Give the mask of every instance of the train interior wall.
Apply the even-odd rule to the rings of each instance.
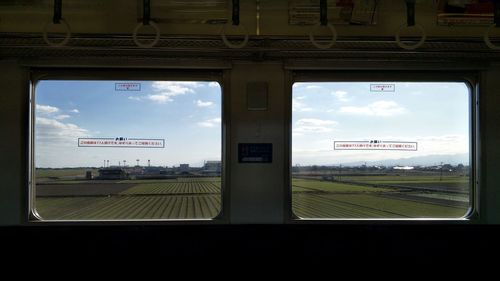
[[[0,236],[17,241],[8,247],[12,252],[31,250],[22,240],[35,240],[35,249],[48,250],[54,247],[62,251],[67,247],[89,254],[100,249],[106,254],[125,253],[122,245],[128,243],[130,251],[174,255],[205,254],[222,248],[228,253],[270,254],[299,252],[311,255],[341,253],[349,255],[390,253],[404,255],[433,253],[438,255],[500,249],[497,226],[500,222],[500,149],[498,145],[500,141],[500,93],[500,58],[487,58],[499,51],[479,50],[486,58],[475,58],[473,49],[462,51],[463,56],[438,58],[429,56],[418,57],[419,51],[390,50],[368,60],[356,59],[355,53],[347,58],[331,58],[327,60],[312,57],[295,61],[294,57],[266,59],[266,55],[258,57],[241,55],[223,48],[199,58],[195,56],[167,58],[146,49],[139,56],[132,51],[119,58],[80,54],[76,57],[49,52],[51,47],[40,45],[36,46],[10,45],[3,39],[26,35],[41,37],[40,25],[51,17],[52,10],[24,10],[6,8],[0,14],[0,71],[0,126],[1,130],[0,193]],[[30,76],[33,69],[174,69],[179,66],[189,69],[222,69],[225,84],[228,127],[228,174],[226,186],[230,212],[223,225],[134,224],[98,225],[54,225],[34,224],[28,221],[28,140]],[[478,167],[478,216],[468,222],[375,222],[371,221],[289,225],[286,197],[288,187],[285,181],[288,157],[286,146],[287,134],[287,86],[294,69],[346,71],[417,71],[431,73],[461,71],[475,74],[478,78],[479,96],[477,135]],[[83,37],[118,35],[128,37],[137,23],[139,1],[111,1],[85,6],[82,0],[64,9],[64,16],[71,24],[73,34]],[[256,35],[255,1],[241,1],[241,21],[250,31],[251,40],[279,37],[298,38],[307,42],[308,27],[287,25],[286,0],[275,1],[261,1],[262,11],[258,35]],[[379,1],[377,24],[373,26],[338,26],[339,41],[361,39],[390,42],[398,28],[405,20],[405,6],[403,1]],[[425,28],[428,37],[459,42],[480,42],[485,27],[445,27],[436,25],[434,1],[417,1],[417,21]],[[268,165],[240,165],[235,152],[239,142],[271,142],[275,147],[273,164]],[[159,24],[163,36],[219,39],[219,25],[188,24],[165,24]],[[246,86],[248,82],[268,82],[269,99],[267,111],[247,111],[246,106]],[[213,243],[190,242],[200,236],[209,237]],[[476,245],[464,251],[460,244],[469,241]],[[31,55],[16,53],[16,48],[26,48]],[[248,51],[258,54],[267,51],[258,47]],[[61,52],[81,48],[67,46],[60,48]],[[176,239],[181,243],[159,242],[163,240]],[[401,58],[401,54],[409,54],[409,59]],[[238,28],[227,32],[239,33]],[[103,250],[104,244],[111,247]]]

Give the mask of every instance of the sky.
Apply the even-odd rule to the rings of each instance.
[[[99,167],[104,165],[104,160],[109,160],[110,165],[135,165],[138,158],[140,165],[146,165],[149,159],[154,166],[178,166],[185,163],[198,168],[207,160],[221,160],[221,88],[217,82],[143,81],[57,81],[52,80],[38,82],[35,93],[35,167]],[[292,133],[292,165],[334,165],[362,161],[366,162],[434,155],[469,154],[469,88],[463,83],[341,82],[300,83],[293,84]],[[371,140],[418,142],[418,151],[341,151],[333,149],[333,141],[366,141]],[[165,148],[78,147],[78,138],[121,138],[165,139]],[[119,91],[115,89],[115,83],[140,83],[140,91]],[[370,84],[394,85],[394,92],[371,92]]]
[[[433,155],[469,154],[469,90],[465,83],[448,83],[358,82],[321,82],[307,83],[301,82],[293,84],[292,133],[292,165],[337,165],[345,163],[364,161],[370,162],[374,161],[417,157]],[[371,140],[418,142],[418,151],[342,151],[333,149],[333,141],[368,141]],[[388,92],[371,91],[370,84],[383,84],[394,85],[394,91]]]
[[[110,165],[123,165],[123,160],[128,166],[136,165],[139,158],[139,165],[146,165],[149,159],[154,166],[179,166],[179,164],[189,164],[194,167],[201,167],[206,160],[221,160],[221,88],[217,82],[143,81],[39,81],[36,87],[35,94],[36,107],[35,114],[35,167],[55,168],[66,167],[100,167],[104,165],[104,160],[109,160]],[[83,137],[100,138],[119,137],[153,139],[165,139],[165,148],[78,147],[78,139]],[[140,91],[119,91],[115,89],[115,83],[140,83]]]

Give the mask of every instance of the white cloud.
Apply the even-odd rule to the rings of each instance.
[[[215,82],[209,82],[208,86],[211,87],[220,87],[219,83]]]
[[[351,106],[341,107],[340,110],[341,113],[360,115],[373,116],[386,117],[398,115],[403,114],[407,112],[407,110],[393,101],[378,101],[373,103],[366,106],[361,106],[357,107],[355,106]]]
[[[152,101],[162,104],[173,101],[173,100],[170,96],[166,95],[159,94],[157,95],[148,95],[148,97],[147,98]]]
[[[199,127],[211,128],[215,127],[220,124],[221,124],[221,118],[212,118],[214,119],[210,119],[200,122],[197,123]]]
[[[152,86],[155,92],[157,93],[147,96],[147,99],[151,100],[158,103],[165,103],[173,101],[173,97],[190,93],[194,93],[193,89],[202,86],[197,82],[173,81],[157,81],[153,82]]]
[[[418,150],[426,153],[427,154],[449,154],[466,153],[469,149],[469,141],[467,137],[462,135],[444,135],[440,136],[434,136],[418,137],[414,140],[418,142]]]
[[[62,120],[72,117],[69,115],[62,114],[64,115],[58,115],[54,117],[54,119],[58,120]]]
[[[59,112],[59,108],[47,105],[44,105],[36,104],[36,111],[37,113],[46,114],[52,114],[58,112]]]
[[[91,132],[74,124],[66,123],[50,118],[37,117],[35,121],[35,131],[36,153],[35,157],[37,167],[64,167],[87,166],[94,166],[101,161],[102,152],[92,151],[85,149],[78,148],[78,138],[85,137],[91,137],[94,132]],[[97,154],[99,162],[93,160]]]
[[[197,100],[196,103],[197,106],[200,107],[210,107],[210,106],[214,105],[214,103],[210,101],[206,101],[206,102],[201,100]]]
[[[317,89],[321,89],[323,88],[317,85],[309,85],[305,87],[306,89],[311,90]]]
[[[310,118],[304,118],[306,119],[301,119],[296,122],[297,125],[305,125],[322,126],[331,125],[335,125],[338,123],[335,121],[329,120],[325,120]]]
[[[72,113],[79,113],[81,112],[77,109],[73,109],[69,111]]]
[[[334,91],[336,92],[332,92],[332,95],[336,97],[339,101],[344,102],[349,101],[349,99],[347,97],[348,93],[344,91]]]
[[[88,130],[81,128],[74,124],[67,123],[63,123],[57,120],[48,118],[36,117],[36,127],[35,129],[37,145],[48,146],[46,145],[70,146],[76,143],[78,137],[85,137],[89,135]]]
[[[292,151],[294,164],[299,163],[302,165],[314,164],[318,165],[323,164],[334,164],[364,161],[377,161],[434,155],[454,155],[467,153],[469,150],[469,141],[467,135],[449,134],[450,135],[432,136],[420,136],[406,137],[386,135],[382,136],[373,136],[373,139],[397,141],[409,141],[418,143],[418,151],[337,151],[333,149],[333,139],[325,139],[314,136],[301,138],[297,138],[293,143]],[[367,140],[363,139],[353,138],[349,140]]]
[[[333,131],[332,127],[338,124],[336,121],[329,120],[325,120],[309,118],[304,118],[306,119],[301,119],[296,122],[295,126],[292,131],[294,131],[291,133],[297,136],[302,134],[303,133],[324,133]]]
[[[304,112],[308,111],[312,111],[312,108],[308,107],[303,103],[298,101],[298,98],[293,98],[292,103],[292,110],[295,111]]]
[[[130,100],[139,101],[143,100],[139,97],[133,96],[129,96],[128,99]]]
[[[196,88],[201,87],[201,84],[197,82],[191,81],[154,81],[152,85],[153,89],[159,91],[164,91],[164,90],[168,91],[172,91],[172,89],[177,89],[177,90],[182,88],[185,89]]]

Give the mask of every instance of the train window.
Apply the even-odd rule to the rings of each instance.
[[[33,166],[32,211],[42,220],[55,221],[100,220],[165,220],[210,219],[216,217],[221,209],[222,136],[221,87],[217,81],[183,81],[39,80],[34,90],[33,119]]]
[[[467,83],[456,82],[295,82],[292,92],[292,158],[291,169],[292,209],[297,217],[305,219],[394,219],[417,218],[458,219],[466,217],[471,209],[472,180],[471,171],[471,91]]]

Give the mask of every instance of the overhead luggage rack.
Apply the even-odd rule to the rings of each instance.
[[[68,45],[55,48],[47,45],[40,34],[14,33],[4,33],[0,38],[0,57],[91,57],[134,57],[163,58],[167,55],[170,57],[244,59],[262,58],[271,59],[316,58],[350,58],[357,59],[382,57],[387,58],[437,58],[444,59],[448,58],[496,60],[500,58],[500,53],[490,49],[486,46],[481,38],[428,38],[424,44],[417,50],[405,50],[398,47],[390,37],[358,38],[345,38],[339,37],[334,47],[327,49],[319,49],[313,46],[307,38],[301,37],[269,37],[249,38],[248,42],[244,47],[236,49],[228,49],[219,36],[177,36],[161,37],[154,48],[138,48],[129,35],[103,35],[73,34]]]

